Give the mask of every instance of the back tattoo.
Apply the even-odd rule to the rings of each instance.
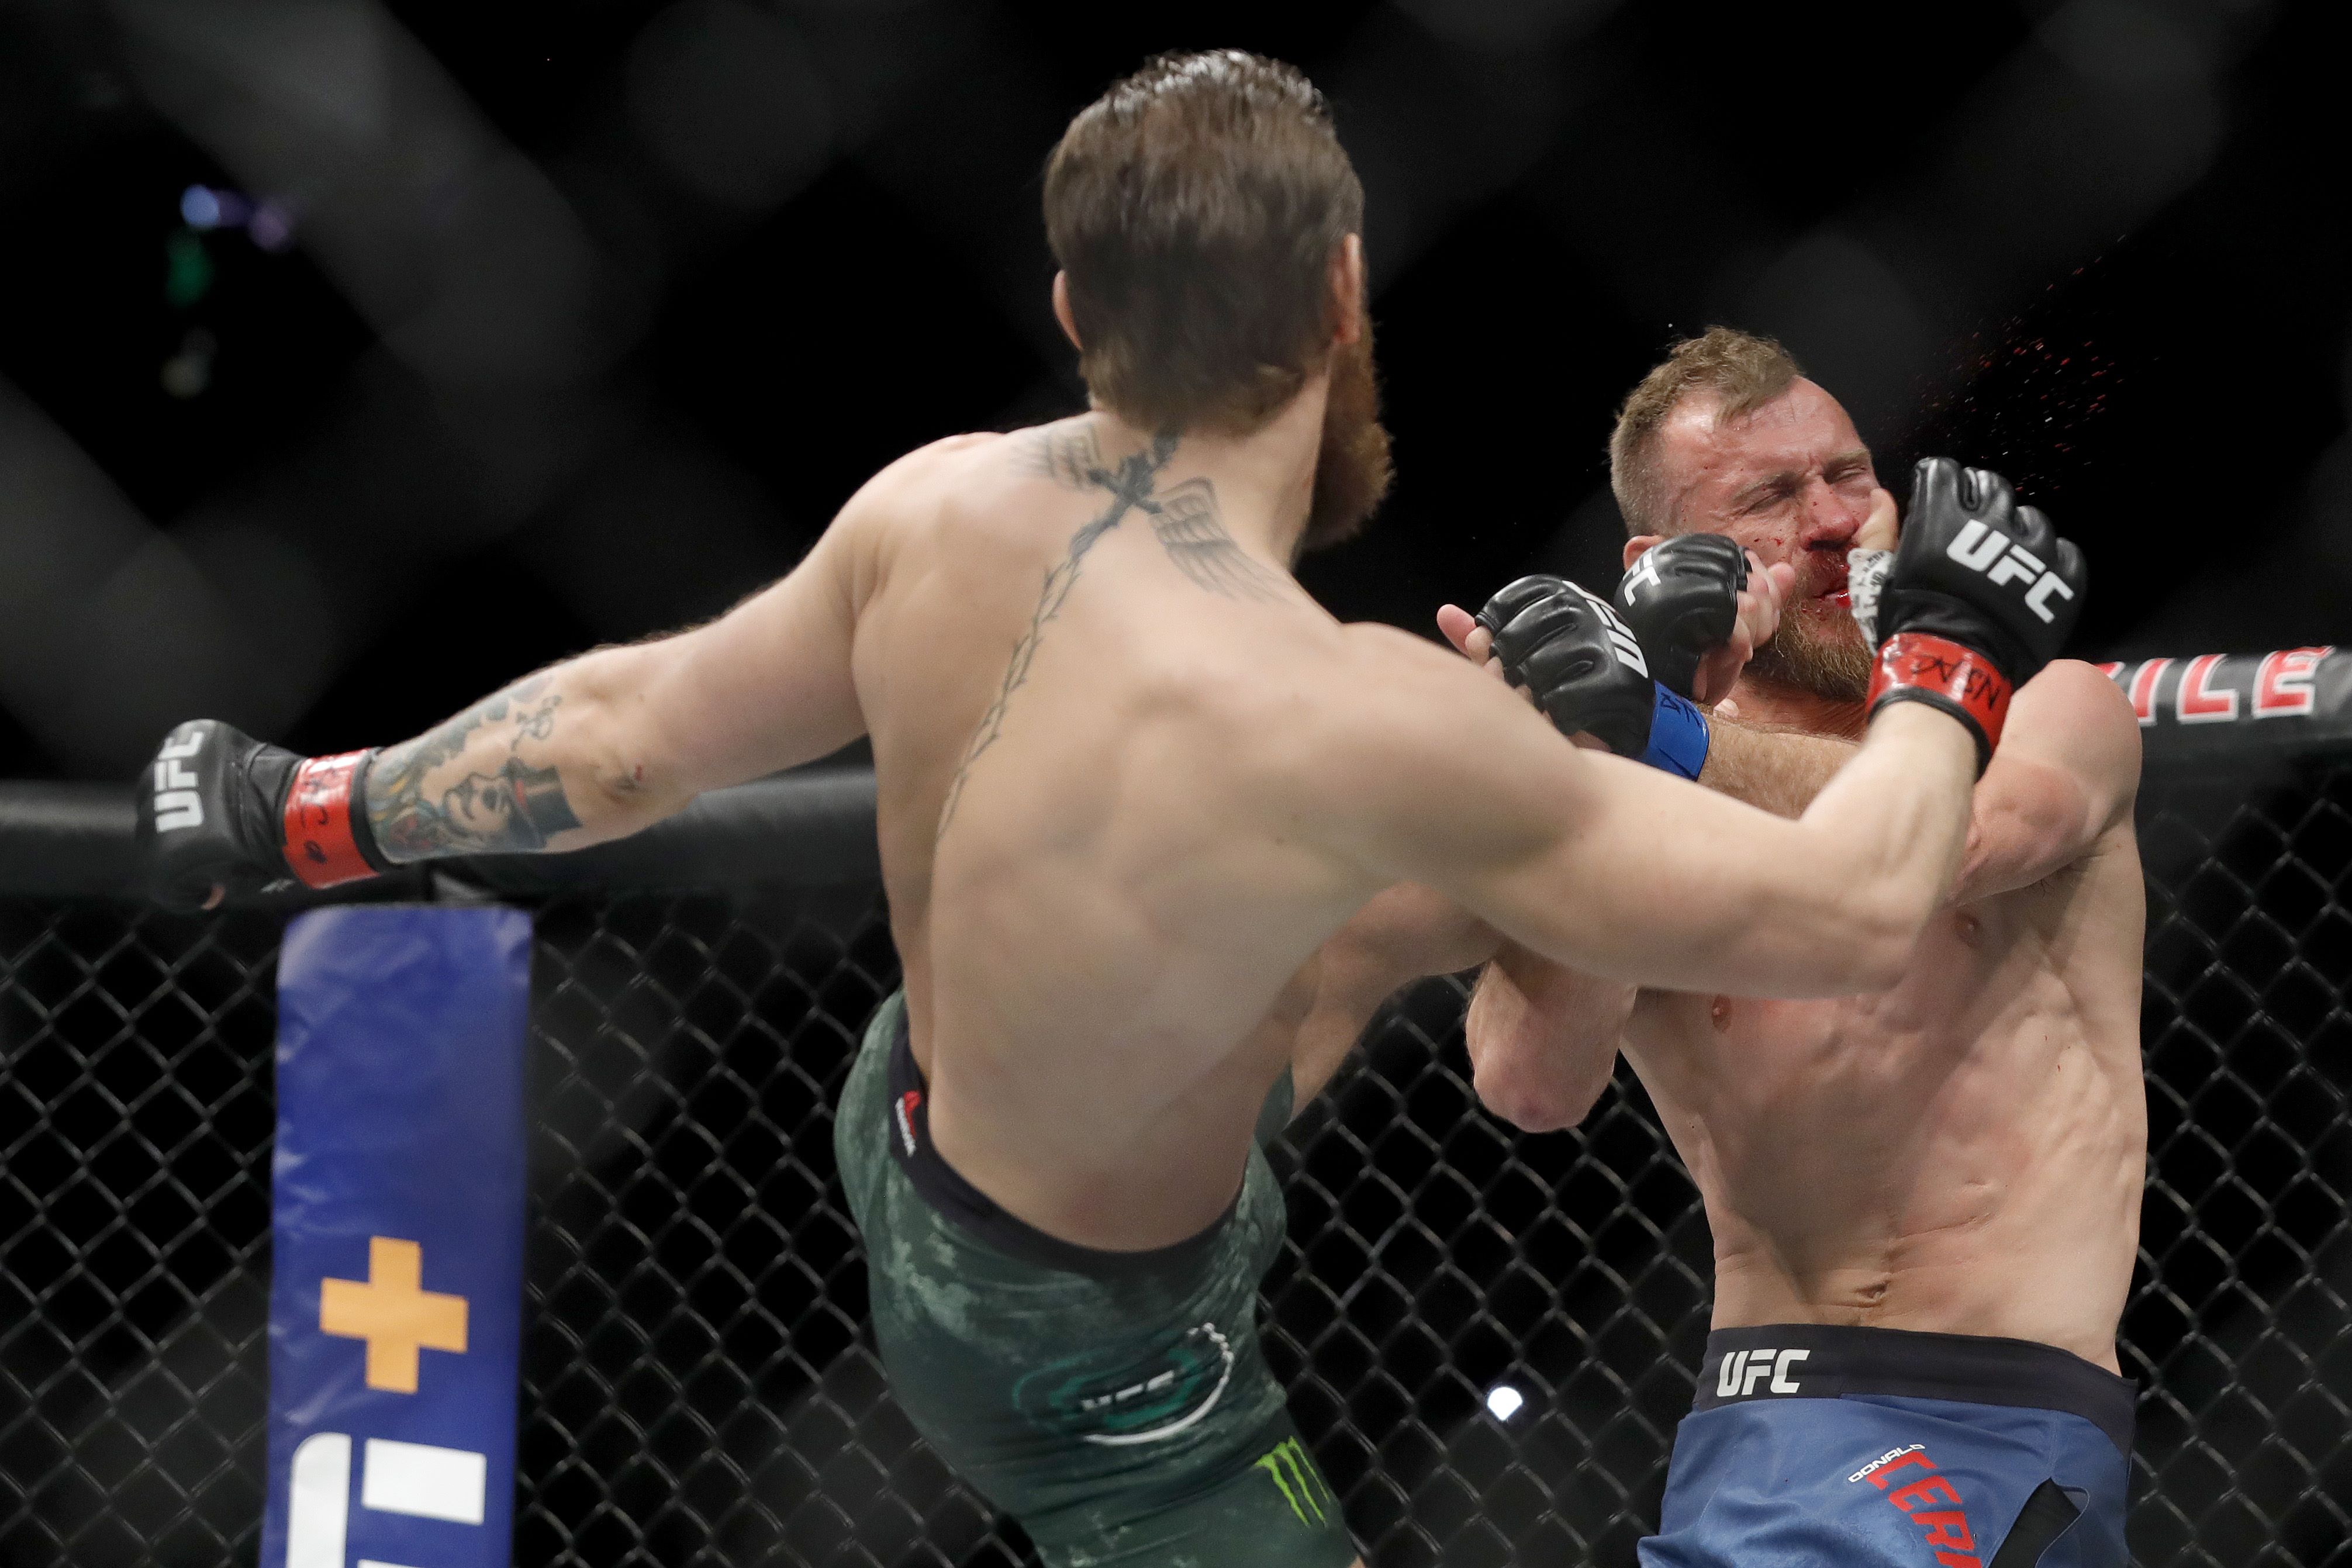
[[[1075,429],[1049,426],[1030,433],[1021,459],[1025,471],[1050,479],[1066,489],[1105,491],[1110,499],[1103,511],[1076,531],[1064,557],[1047,571],[1031,621],[1015,644],[1000,691],[983,715],[950,784],[937,834],[943,837],[974,763],[999,739],[1012,695],[1025,683],[1044,629],[1057,615],[1077,580],[1086,557],[1101,537],[1138,511],[1150,518],[1155,536],[1180,572],[1195,585],[1222,597],[1263,602],[1281,597],[1286,579],[1244,552],[1223,523],[1212,480],[1197,476],[1160,493],[1158,479],[1177,451],[1180,437],[1163,431],[1145,448],[1112,464],[1104,462],[1095,428],[1085,424]]]

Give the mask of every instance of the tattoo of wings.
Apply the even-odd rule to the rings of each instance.
[[[1090,426],[1073,431],[1048,426],[1038,429],[1025,447],[1022,463],[1024,472],[1048,479],[1066,489],[1082,490],[1097,486],[1109,487],[1114,475],[1102,459],[1097,437]]]
[[[1264,602],[1281,596],[1281,576],[1244,552],[1223,525],[1212,482],[1198,477],[1177,486],[1151,508],[1154,534],[1176,567],[1194,584],[1223,596]]]

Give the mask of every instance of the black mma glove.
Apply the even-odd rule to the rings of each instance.
[[[1547,717],[1565,734],[1591,733],[1613,752],[1694,780],[1704,763],[1707,734],[1704,719],[1695,706],[1653,678],[1643,647],[1607,601],[1560,577],[1524,577],[1493,595],[1476,618],[1493,637],[1493,649],[1511,684],[1529,690]]]
[[[1748,552],[1732,540],[1717,534],[1692,533],[1664,540],[1638,558],[1620,581],[1612,599],[1618,614],[1634,633],[1654,678],[1683,698],[1694,700],[1696,676],[1702,658],[1728,641],[1738,623],[1738,599],[1748,580]]]
[[[154,896],[166,904],[185,908],[204,905],[216,886],[232,892],[256,891],[296,881],[323,889],[388,869],[354,795],[373,751],[310,759],[253,740],[218,721],[196,721],[179,725],[164,742],[136,791],[140,858]]]
[[[1873,714],[1889,701],[1921,700],[1960,720],[1976,738],[1980,775],[1998,742],[2012,692],[2055,657],[2079,616],[2086,580],[2083,557],[2073,542],[2058,538],[2048,518],[2036,508],[2017,505],[2010,483],[1999,474],[1937,457],[1916,464],[1912,498],[1896,550],[1850,552],[1852,601],[1865,635],[1880,646],[1868,700]]]

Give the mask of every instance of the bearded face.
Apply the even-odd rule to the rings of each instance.
[[[1872,652],[1850,612],[1821,599],[1800,599],[1790,605],[1772,639],[1756,650],[1748,668],[1754,677],[1835,701],[1858,702],[1866,697],[1873,667]]]
[[[1357,534],[1388,492],[1392,479],[1390,435],[1379,420],[1379,390],[1368,311],[1364,329],[1353,342],[1334,348],[1330,360],[1328,398],[1323,425],[1308,521],[1300,543],[1304,552],[1340,542]]]

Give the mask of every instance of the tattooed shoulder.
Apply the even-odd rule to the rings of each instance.
[[[1286,579],[1244,551],[1223,524],[1212,480],[1197,477],[1173,488],[1150,513],[1155,537],[1181,573],[1196,585],[1221,596],[1265,602],[1281,597]]]
[[[1083,490],[1108,480],[1110,473],[1102,461],[1098,439],[1093,426],[1083,420],[1073,420],[1039,427],[1027,433],[1021,449],[1021,466],[1024,472],[1048,479],[1066,489]]]

